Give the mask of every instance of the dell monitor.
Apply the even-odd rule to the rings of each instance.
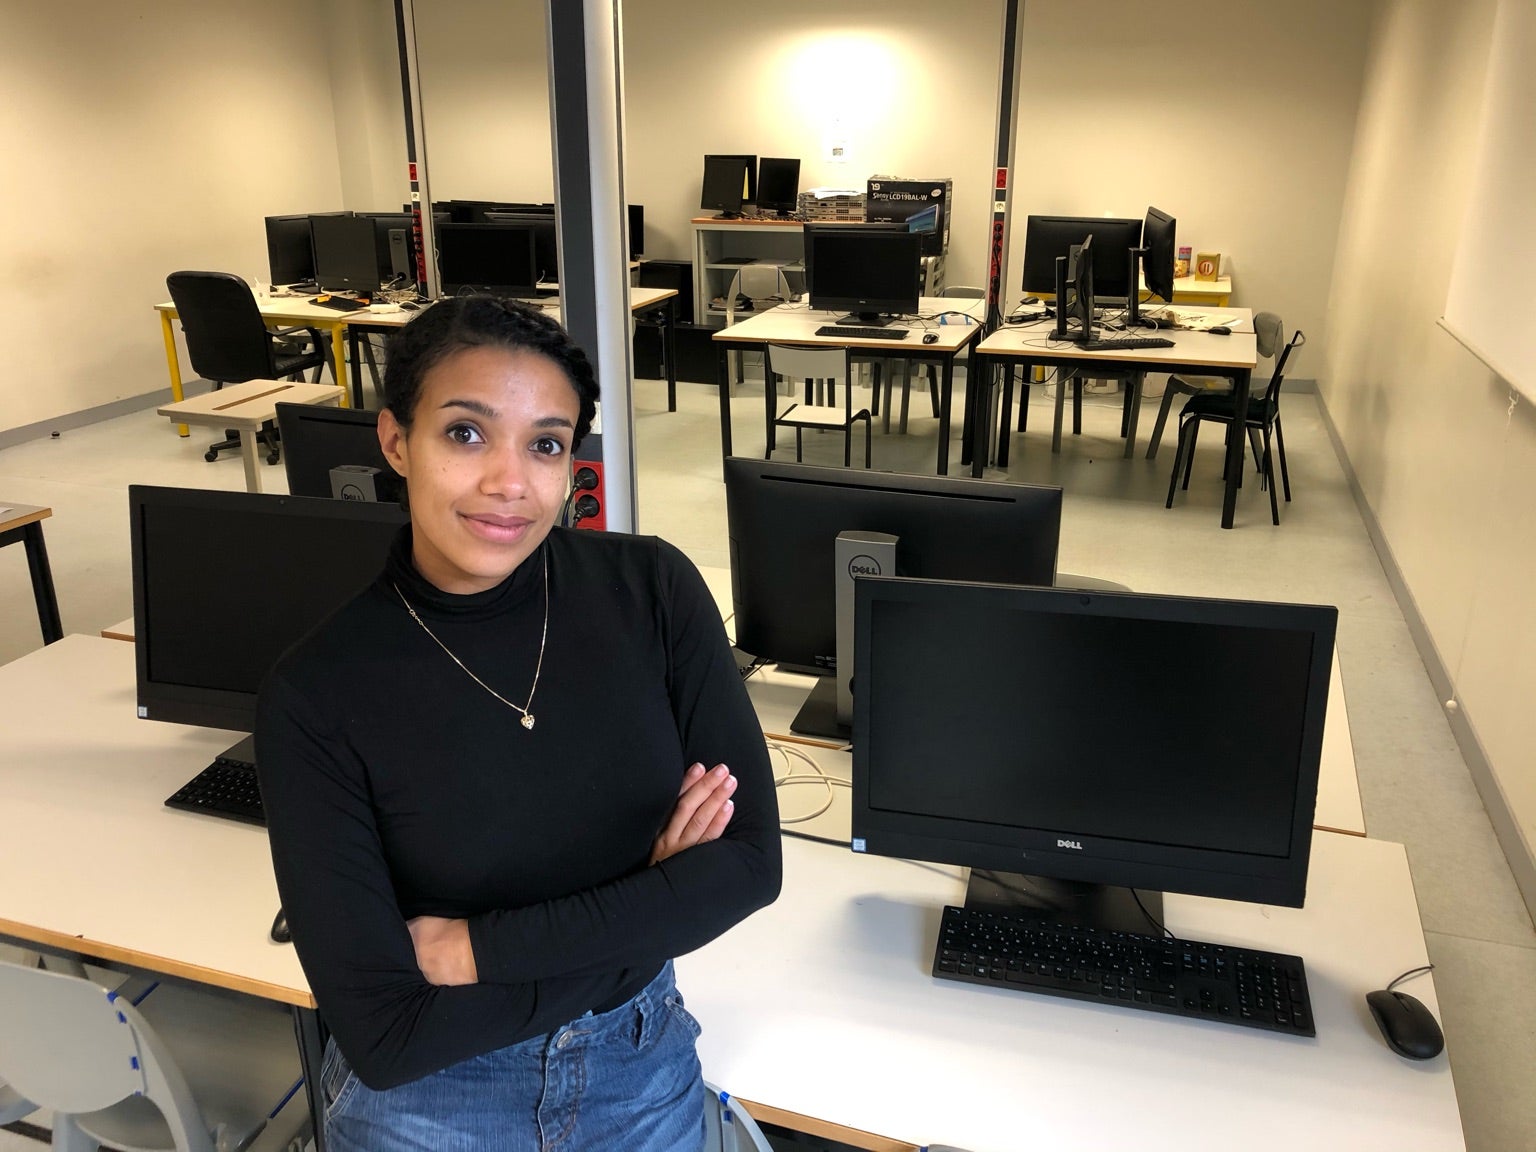
[[[1133,283],[1138,281],[1136,261],[1140,260],[1140,271],[1150,293],[1166,303],[1172,303],[1176,244],[1176,222],[1174,218],[1154,207],[1149,206],[1142,230],[1142,246],[1132,251],[1128,273]],[[1127,318],[1128,325],[1140,325],[1139,292],[1132,295]]]
[[[1067,256],[1057,258],[1056,309],[1056,322],[1053,339],[1086,343],[1094,338],[1094,304],[1096,288],[1093,252],[1096,247],[1093,236],[1089,235],[1079,244],[1071,246]],[[1075,319],[1078,323],[1078,328],[1069,329],[1068,322]]]
[[[701,208],[714,210],[727,219],[741,215],[743,204],[756,202],[756,156],[734,155],[705,155],[704,160],[704,171],[701,195]]]
[[[855,851],[971,868],[967,906],[1160,936],[1132,896],[1157,920],[1162,891],[1296,907],[1304,901],[1337,610],[1325,607],[870,577],[856,582],[852,837]]]
[[[835,686],[828,675],[837,669],[837,623],[834,560],[836,538],[848,530],[896,535],[896,572],[917,576],[1051,585],[1055,578],[1062,503],[1061,488],[959,478],[856,472],[846,469],[731,457],[724,464],[736,647],[754,656],[826,676],[795,723],[796,731],[847,737],[835,720]]]
[[[264,676],[284,651],[378,576],[406,513],[400,506],[253,493],[133,486],[129,490],[138,710],[140,718],[250,732],[254,722],[257,691]]]
[[[1027,294],[1040,295],[1055,292],[1055,259],[1067,255],[1072,245],[1081,244],[1088,235],[1094,236],[1094,281],[1098,297],[1126,300],[1135,284],[1127,280],[1127,253],[1141,243],[1142,221],[1137,219],[1057,217],[1032,215],[1027,218],[1022,290]]]
[[[359,213],[371,220],[374,228],[375,254],[381,282],[386,282],[401,276],[407,276],[414,281],[414,215],[409,213],[371,213]]]
[[[283,449],[282,456],[291,496],[400,502],[405,494],[403,480],[384,457],[377,435],[378,412],[372,411],[280,402],[275,406]]]
[[[757,205],[762,212],[772,211],[780,215],[795,212],[798,206],[799,179],[801,162],[798,158],[763,157],[759,163]]]
[[[528,211],[490,211],[486,213],[487,223],[517,225],[528,228],[533,233],[535,283],[557,284],[559,280],[558,255],[558,233],[555,215],[552,209],[548,212]]]
[[[888,324],[888,314],[916,314],[921,294],[921,235],[907,231],[905,225],[835,224],[807,224],[804,229],[804,261],[811,309],[848,312],[839,322],[872,325]]]
[[[480,293],[512,297],[531,297],[535,295],[537,282],[533,228],[524,225],[504,224],[466,224],[448,223],[437,229],[439,277],[444,295]]]
[[[344,292],[366,297],[379,289],[381,281],[374,223],[367,217],[349,214],[336,215],[317,215],[309,217],[314,256],[316,281],[321,291]]]

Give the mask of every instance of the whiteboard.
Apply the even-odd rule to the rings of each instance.
[[[1536,66],[1536,4],[1530,0],[1499,0],[1495,18],[1470,201],[1454,259],[1442,324],[1486,365],[1529,399],[1536,400]]]

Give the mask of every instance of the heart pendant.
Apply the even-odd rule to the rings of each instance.
[[[525,713],[521,720],[522,726],[526,729],[533,730],[535,722],[534,716],[530,713]]]

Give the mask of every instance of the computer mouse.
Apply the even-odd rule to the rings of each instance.
[[[1398,991],[1378,990],[1367,994],[1366,1001],[1387,1045],[1400,1055],[1415,1060],[1431,1059],[1440,1053],[1444,1046],[1443,1033],[1434,1016],[1422,1002],[1412,995]]]
[[[938,334],[930,332],[926,334],[922,337],[922,344],[935,344],[938,340]]]
[[[1022,305],[1032,305],[1040,303],[1039,298],[1035,296],[1026,296],[1021,302]]]
[[[1223,325],[1218,325],[1208,329],[1209,334],[1222,335],[1230,335],[1232,330],[1228,327]]]
[[[272,942],[280,944],[286,944],[291,942],[291,935],[285,911],[280,907],[273,921],[269,935]]]

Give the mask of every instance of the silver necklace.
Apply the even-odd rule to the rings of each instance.
[[[549,614],[549,592],[547,550],[543,556],[543,578],[545,595],[544,616],[539,652],[532,684],[525,705],[520,707],[497,692],[475,674],[434,634],[406,599],[396,583],[392,582],[393,587],[410,616],[445,653],[477,684],[503,704],[521,715],[521,724],[525,729],[532,730],[536,720],[530,709],[537,687],[546,645]]]

